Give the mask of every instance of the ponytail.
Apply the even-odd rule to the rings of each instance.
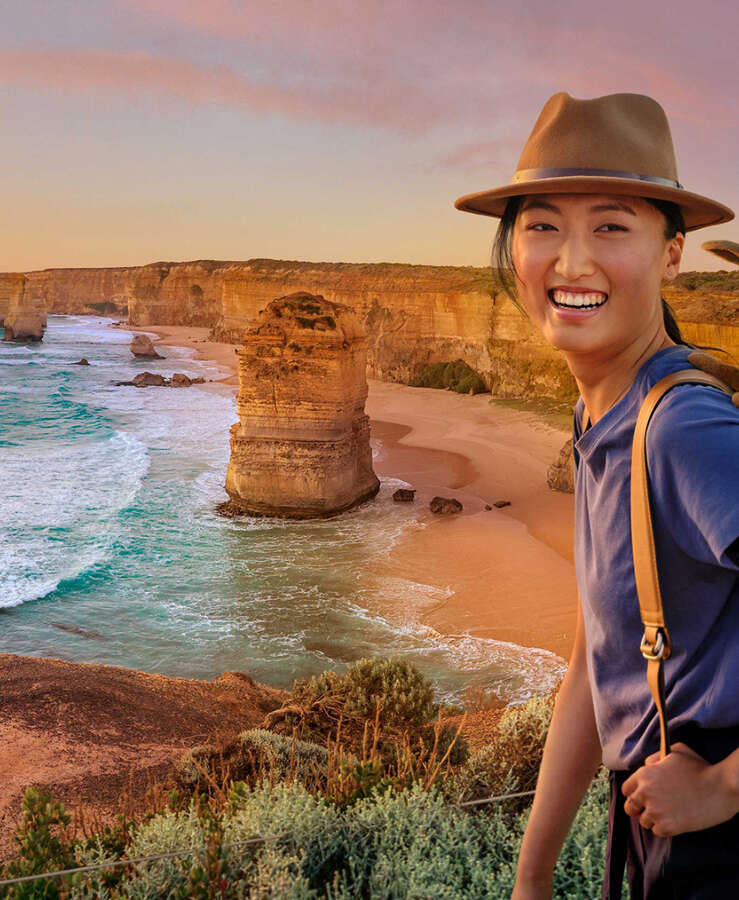
[[[664,298],[661,298],[663,316],[665,331],[669,337],[674,343],[691,346],[683,338],[671,308]]]

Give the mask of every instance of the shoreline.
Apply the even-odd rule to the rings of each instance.
[[[465,634],[553,652],[566,661],[573,646],[577,604],[577,590],[572,553],[574,496],[551,491],[546,484],[546,471],[571,433],[534,414],[494,403],[489,394],[467,395],[368,379],[368,397],[364,408],[370,419],[371,441],[377,451],[373,463],[377,475],[397,478],[417,489],[415,503],[423,506],[419,524],[404,534],[382,562],[382,574],[409,577],[450,593],[442,603],[412,612],[418,622],[450,636]],[[223,365],[231,373],[204,386],[208,389],[234,394],[238,389],[238,346],[208,340],[209,329],[189,326],[121,326],[124,330],[153,333],[159,347],[176,346],[194,350],[197,357]],[[463,503],[463,513],[447,517],[431,514],[427,505],[434,495],[454,497]],[[484,509],[498,500],[510,500],[509,507]],[[397,614],[389,597],[388,609]]]

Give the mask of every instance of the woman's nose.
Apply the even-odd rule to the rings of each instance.
[[[573,281],[582,276],[593,274],[595,266],[587,240],[583,237],[575,234],[569,234],[564,237],[559,245],[559,250],[554,268],[555,272],[568,281]]]

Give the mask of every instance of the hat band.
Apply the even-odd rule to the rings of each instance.
[[[535,168],[533,169],[518,170],[514,175],[512,183],[517,183],[552,178],[579,176],[618,178],[650,182],[674,188],[683,189],[683,187],[678,181],[661,177],[641,174],[626,171],[583,168]]]

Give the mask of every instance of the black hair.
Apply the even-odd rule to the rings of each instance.
[[[496,270],[504,291],[518,309],[525,315],[525,312],[519,301],[513,275],[515,268],[512,256],[512,243],[513,227],[524,197],[518,194],[508,200],[495,237],[491,253],[491,267]],[[685,234],[686,228],[682,212],[678,204],[666,200],[650,198],[643,198],[663,214],[665,221],[664,236],[666,240],[672,239],[679,233]],[[676,344],[687,344],[681,334],[672,310],[663,297],[661,299],[665,331]]]

